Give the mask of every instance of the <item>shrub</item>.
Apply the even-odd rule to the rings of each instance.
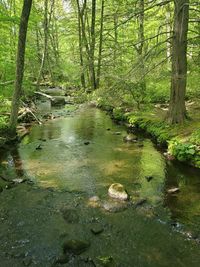
[[[180,161],[189,161],[193,159],[197,151],[195,145],[188,143],[182,143],[177,140],[173,140],[169,142],[168,151]]]

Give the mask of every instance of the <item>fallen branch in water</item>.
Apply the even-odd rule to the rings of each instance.
[[[54,99],[55,98],[51,96],[41,92],[36,91],[35,94],[48,98],[48,99],[53,101]]]

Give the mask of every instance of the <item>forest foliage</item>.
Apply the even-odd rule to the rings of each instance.
[[[89,75],[89,63],[87,47],[94,46],[94,70],[96,75],[98,67],[100,40],[102,38],[100,90],[94,93],[101,97],[105,94],[112,98],[117,104],[122,101],[131,103],[143,101],[152,102],[161,102],[169,100],[169,95],[171,72],[171,44],[174,14],[174,1],[162,1],[158,0],[146,1],[126,0],[96,1],[96,7],[94,37],[94,45],[91,37],[92,17],[92,1],[69,1],[53,0],[39,1],[35,0],[33,4],[29,24],[26,53],[26,62],[24,86],[25,95],[34,90],[33,83],[37,81],[45,47],[45,38],[47,38],[47,53],[40,81],[49,81],[56,84],[60,83],[66,86],[82,86],[80,77],[83,71],[85,78],[85,86],[88,90],[91,86]],[[0,34],[1,38],[0,47],[0,77],[1,95],[8,97],[12,94],[13,86],[12,82],[15,78],[15,70],[16,50],[22,1],[18,0],[2,0],[0,4]],[[188,72],[187,97],[194,97],[199,96],[199,82],[200,42],[199,5],[198,1],[190,1],[190,17],[188,35],[188,49],[187,53],[188,65]],[[80,63],[80,49],[78,8],[77,3],[79,3],[79,8],[83,10],[84,2],[86,2],[83,18],[85,26],[85,40],[81,40],[82,44],[83,67]],[[47,5],[46,25],[45,22],[45,1]],[[103,18],[102,17],[102,1],[104,5]],[[145,87],[143,91],[142,84],[145,79]],[[103,20],[103,29],[101,29],[101,20]]]
[[[153,103],[167,103],[170,99],[170,90],[173,78],[173,62],[177,63],[181,56],[173,61],[175,54],[173,50],[176,29],[181,32],[184,27],[187,35],[180,45],[187,43],[187,64],[186,75],[187,81],[186,100],[199,98],[200,70],[200,39],[199,2],[184,0],[122,0],[118,1],[114,0],[109,1],[103,0],[73,0],[69,1],[61,0],[34,0],[29,21],[29,25],[26,46],[25,71],[22,95],[22,100],[33,93],[39,84],[60,85],[66,88],[75,88],[80,101],[84,101],[89,98],[97,100],[100,105],[117,107],[126,106],[139,108],[142,104],[144,109]],[[14,88],[16,60],[16,56],[20,18],[22,7],[22,0],[1,0],[0,5],[0,92],[1,98],[6,100],[1,102],[1,109],[8,109]],[[188,6],[189,11],[188,24],[181,29],[175,24],[182,12],[183,18]]]

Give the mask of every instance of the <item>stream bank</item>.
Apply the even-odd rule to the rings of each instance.
[[[104,110],[106,110],[116,122],[121,122],[127,125],[130,131],[142,131],[148,135],[158,146],[163,148],[167,151],[164,156],[170,160],[177,160],[181,162],[192,166],[200,169],[200,125],[199,118],[196,114],[196,110],[200,110],[200,104],[197,99],[196,102],[187,102],[187,109],[190,114],[191,118],[187,120],[184,124],[180,125],[170,125],[165,122],[166,113],[168,109],[168,105],[156,105],[149,108],[145,108],[142,110],[134,110],[131,108],[122,107],[116,108],[111,106],[97,105]]]

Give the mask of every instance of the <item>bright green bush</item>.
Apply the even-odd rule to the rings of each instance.
[[[168,149],[169,153],[176,157],[179,161],[191,161],[194,157],[197,151],[196,148],[196,146],[190,143],[181,143],[181,142],[177,140],[173,140],[169,142],[169,144]]]

